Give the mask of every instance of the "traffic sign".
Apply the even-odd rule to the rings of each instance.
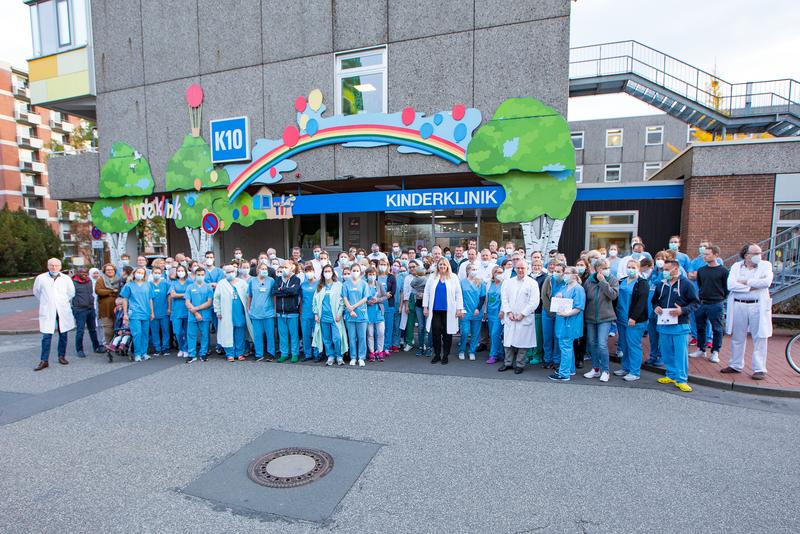
[[[246,116],[230,118],[210,121],[211,157],[212,163],[220,163],[250,160],[250,141],[249,120]]]
[[[96,240],[100,240],[102,237],[102,232],[95,225],[91,230],[91,235],[92,239]]]
[[[201,222],[201,228],[206,234],[213,235],[219,230],[219,220],[216,214],[209,212],[204,215]]]

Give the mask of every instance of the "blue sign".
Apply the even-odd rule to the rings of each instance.
[[[250,159],[250,141],[249,120],[247,116],[215,120],[210,120],[210,135],[211,157],[212,163],[221,163],[239,161],[245,161]]]

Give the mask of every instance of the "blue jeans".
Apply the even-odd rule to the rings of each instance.
[[[627,353],[627,337],[626,333],[627,325],[627,317],[624,321],[617,319],[616,323],[615,323],[617,331],[617,355],[622,354],[623,355]]]
[[[83,339],[85,327],[88,327],[90,339],[93,346],[93,350],[99,349],[100,345],[98,340],[96,327],[97,321],[96,314],[92,307],[87,309],[73,309],[73,313],[76,325],[76,352],[83,352]]]
[[[384,346],[382,349],[377,347],[375,348],[378,350],[388,351],[392,345],[392,337],[394,333],[394,329],[395,307],[386,307],[384,310],[384,321],[385,325],[384,340]]]
[[[648,321],[647,326],[649,341],[649,345],[650,349],[648,362],[649,364],[660,363],[661,359],[660,342],[660,334],[657,329],[657,318],[655,314],[651,314]]]
[[[623,354],[621,361],[622,369],[635,376],[640,376],[640,372],[642,363],[642,339],[648,323],[642,322],[632,326],[626,326],[626,350]]]
[[[496,359],[504,359],[504,348],[502,343],[503,327],[503,323],[497,318],[490,318],[488,320],[488,325],[490,337],[490,344],[489,357],[493,357]]]
[[[49,355],[53,334],[42,334],[40,359],[43,361],[49,361]],[[62,333],[58,333],[57,354],[59,358],[64,357],[66,354],[68,339],[68,335],[67,331]]]
[[[299,357],[298,314],[278,314],[277,316],[280,352],[282,357],[287,357],[291,355],[293,357]]]
[[[688,380],[688,333],[674,334],[668,334],[661,332],[659,342],[662,357],[666,370],[666,376],[674,380],[678,383],[686,383]]]
[[[169,350],[170,341],[169,322],[169,318],[165,316],[162,318],[155,318],[150,321],[150,339],[156,352],[165,352]]]
[[[363,361],[366,359],[367,347],[366,339],[367,327],[367,322],[358,322],[348,321],[346,324],[348,336],[350,358],[351,360],[355,359]]]
[[[312,342],[313,338],[313,333],[316,322],[313,315],[309,318],[304,317],[300,319],[303,342],[303,350],[305,359],[312,359],[310,358],[318,359],[319,355],[317,349],[314,347]]]
[[[149,319],[130,319],[129,321],[133,342],[134,351],[133,352],[134,356],[145,357],[147,353],[149,342]]]
[[[227,357],[238,357],[244,354],[245,350],[246,326],[233,326],[233,335],[234,347],[224,347],[225,352]]]
[[[550,316],[546,313],[542,313],[542,333],[544,348],[544,363],[549,364],[551,363],[557,366],[559,365],[561,357],[560,345],[555,337],[555,318]]]
[[[574,341],[572,338],[558,338],[558,342],[560,354],[560,361],[557,373],[560,377],[566,378],[570,378],[575,372]]]
[[[698,348],[703,349],[705,344],[700,342],[698,322],[697,315],[697,311],[690,313],[689,320],[691,336],[698,340]],[[705,342],[712,342],[712,338],[713,326],[708,317],[706,317],[704,330],[705,334]]]
[[[432,343],[432,334],[426,335],[426,329],[427,319],[424,315],[424,307],[420,305],[415,307],[415,311],[418,329],[418,349],[420,350],[431,347]]]
[[[396,309],[393,320],[392,334],[391,345],[393,346],[400,347],[402,343],[401,338],[402,333],[400,329],[400,325],[402,314]]]
[[[722,302],[714,304],[702,304],[697,310],[694,315],[697,321],[697,339],[708,339],[708,334],[707,325],[710,325],[712,336],[712,351],[719,351],[721,348],[724,328],[723,315],[724,310]],[[698,344],[698,349],[705,349],[702,345]]]
[[[480,331],[481,323],[480,318],[470,319],[465,318],[460,321],[460,335],[459,353],[467,353],[467,340],[469,336],[469,353],[474,354],[478,345],[480,337]]]
[[[341,346],[341,339],[339,330],[335,323],[327,322],[320,322],[321,333],[326,354],[328,358],[338,359],[342,359]]]
[[[608,372],[609,370],[609,362],[608,339],[613,320],[601,323],[587,323],[585,326],[587,343],[592,359],[592,364],[593,368]]]
[[[209,346],[209,337],[210,321],[205,320],[199,322],[195,320],[189,320],[187,326],[187,342],[188,350],[187,350],[189,357],[198,357],[197,346],[198,334],[199,332],[201,341],[199,356],[202,357],[206,357]]]
[[[265,357],[264,351],[265,347],[264,342],[264,337],[266,334],[267,344],[267,354],[275,356],[275,347],[274,332],[275,318],[255,319],[251,318],[253,330],[253,339],[256,358]]]
[[[186,337],[187,331],[187,317],[178,318],[174,316],[171,320],[172,324],[172,328],[177,340],[178,350],[182,352],[187,352],[187,341]]]

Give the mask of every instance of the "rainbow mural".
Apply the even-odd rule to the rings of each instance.
[[[466,150],[474,130],[481,122],[480,111],[457,104],[450,111],[437,113],[429,118],[409,107],[399,112],[389,114],[375,113],[343,116],[321,117],[326,108],[322,103],[321,94],[316,90],[311,92],[307,101],[303,96],[294,101],[297,112],[297,126],[291,125],[285,128],[281,139],[258,140],[252,150],[252,163],[225,166],[232,179],[227,189],[229,202],[233,201],[250,185],[275,183],[281,180],[281,173],[295,169],[296,165],[290,158],[302,152],[329,145],[341,145],[347,147],[369,147],[396,145],[400,153],[416,153],[435,156],[457,165],[467,162]]]

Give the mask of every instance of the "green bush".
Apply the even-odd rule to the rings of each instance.
[[[50,257],[62,258],[62,252],[60,240],[53,230],[45,221],[28,216],[23,210],[12,211],[5,205],[0,212],[0,276],[12,276],[42,272],[46,269],[46,262]]]

